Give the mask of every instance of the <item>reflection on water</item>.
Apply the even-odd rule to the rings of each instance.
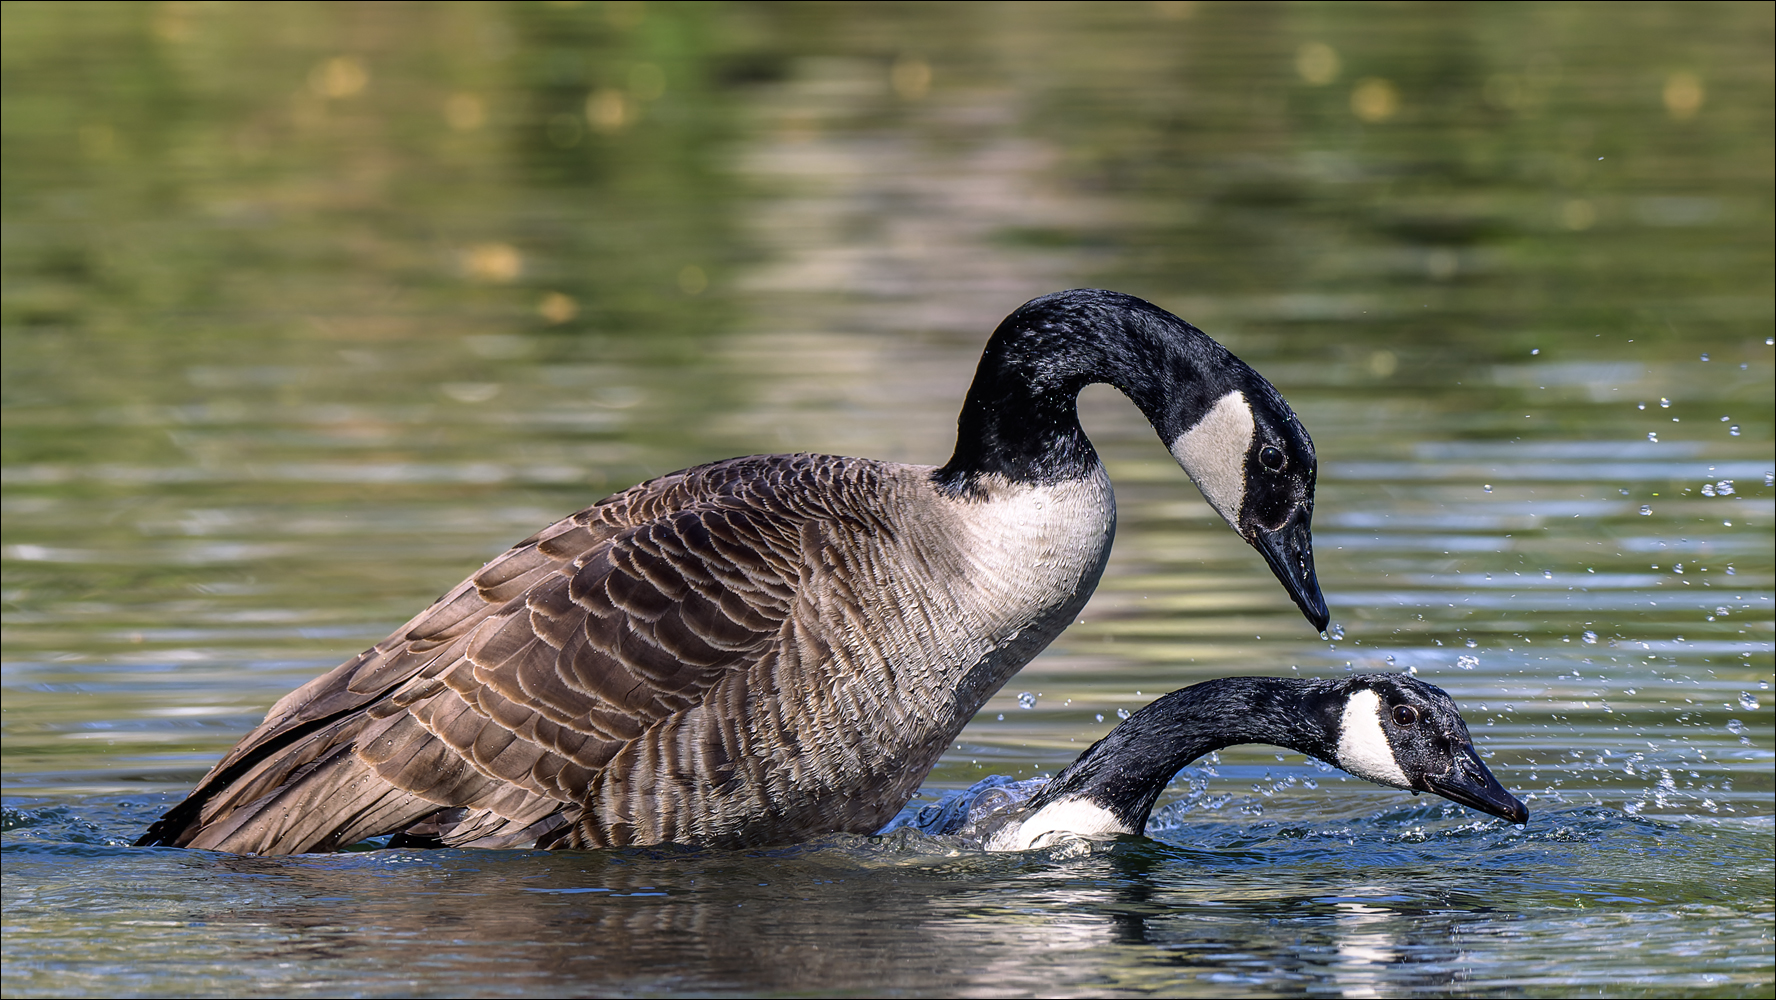
[[[1061,982],[1092,993],[1205,995],[1310,989],[1347,995],[1581,988],[1696,991],[1759,982],[1766,957],[1733,942],[1755,939],[1762,917],[1737,906],[1770,871],[1763,837],[1744,830],[1629,821],[1605,810],[1558,810],[1528,832],[1441,817],[1435,807],[1395,811],[1333,831],[1304,814],[1282,824],[1204,822],[1186,836],[1017,855],[957,854],[944,843],[913,835],[737,853],[666,849],[599,852],[381,852],[290,858],[245,858],[111,847],[72,848],[78,825],[38,815],[38,828],[13,826],[9,912],[32,929],[9,940],[9,981],[33,991],[106,982],[120,973],[148,984],[172,977],[201,992],[446,992],[473,983],[478,992],[784,991],[786,982],[838,990],[976,994],[1045,993]],[[1666,860],[1657,877],[1647,878],[1645,855]],[[151,811],[137,804],[123,808],[144,821]]]
[[[880,6],[584,4],[416,7],[366,5],[7,7],[4,16],[4,706],[8,992],[786,992],[1041,993],[1755,992],[1769,989],[1773,508],[1769,8],[1529,6],[1430,9],[1202,4]],[[1085,853],[983,858],[909,836],[771,852],[405,853],[257,860],[121,848],[287,690],[371,642],[507,544],[609,491],[699,461],[757,451],[817,450],[940,463],[981,343],[1000,317],[1033,294],[1083,284],[1149,296],[1208,330],[1277,382],[1314,434],[1322,460],[1317,550],[1338,629],[1316,640],[1248,548],[1221,527],[1120,394],[1094,386],[1080,408],[1118,487],[1121,537],[1084,619],[989,703],[930,779],[928,793],[1054,769],[1154,695],[1215,674],[1411,670],[1456,696],[1500,779],[1531,801],[1532,825],[1519,831],[1256,748],[1232,749],[1181,774],[1142,841]]]

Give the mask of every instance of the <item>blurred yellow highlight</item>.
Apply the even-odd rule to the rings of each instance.
[[[152,24],[153,32],[165,42],[181,42],[187,39],[191,33],[190,17],[192,4],[180,2],[168,2],[160,5]]]
[[[1353,113],[1363,122],[1376,123],[1392,118],[1399,111],[1400,101],[1398,91],[1390,81],[1378,78],[1368,78],[1359,82],[1352,92],[1350,102]]]
[[[567,322],[576,317],[579,311],[578,303],[571,296],[558,292],[549,292],[538,305],[538,314],[552,325],[559,325]]]
[[[451,128],[458,131],[470,131],[480,127],[486,122],[486,110],[484,101],[477,95],[464,92],[459,92],[451,95],[445,102],[444,113],[446,121]]]
[[[507,243],[486,243],[472,247],[464,256],[463,267],[468,276],[477,281],[497,283],[507,283],[518,277],[522,269],[522,259],[518,250]]]
[[[318,65],[310,72],[308,81],[311,91],[320,96],[332,99],[339,99],[353,96],[364,90],[369,81],[369,72],[357,58],[350,56],[337,56]]]
[[[695,265],[687,265],[680,270],[677,278],[678,286],[685,294],[694,296],[702,293],[708,287],[708,280],[704,271]]]
[[[1397,370],[1398,362],[1396,355],[1392,352],[1387,350],[1379,350],[1371,353],[1368,364],[1371,374],[1377,377],[1384,378],[1392,375]]]
[[[1324,86],[1336,80],[1341,68],[1340,60],[1335,50],[1322,42],[1309,42],[1300,46],[1296,52],[1295,67],[1302,80],[1313,86]]]
[[[1686,120],[1695,116],[1705,101],[1705,91],[1702,83],[1698,77],[1689,72],[1676,72],[1668,76],[1663,92],[1663,102],[1671,117],[1678,120]]]
[[[585,115],[588,122],[592,127],[602,132],[614,132],[621,129],[630,119],[630,111],[627,100],[620,91],[606,88],[591,93],[586,100]]]
[[[922,98],[928,91],[932,76],[931,68],[925,60],[915,55],[904,54],[895,60],[890,71],[890,82],[895,92],[903,99],[914,100]]]

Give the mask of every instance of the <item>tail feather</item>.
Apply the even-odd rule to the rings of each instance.
[[[300,776],[201,830],[187,845],[194,848],[253,854],[285,854],[329,850],[410,825],[443,807],[438,803],[417,798],[381,778],[369,764],[358,758],[349,745],[339,746]]]

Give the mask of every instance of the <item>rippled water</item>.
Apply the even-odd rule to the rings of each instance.
[[[1770,8],[1529,5],[1448,8],[1183,4],[1003,7],[566,5],[242,8],[169,4],[102,10],[9,4],[4,14],[4,989],[6,994],[968,993],[1758,995],[1772,986],[1772,205]],[[1195,321],[1269,376],[1298,409],[1322,455],[1315,538],[1336,635],[1317,639],[1250,550],[1217,522],[1126,400],[1095,386],[1080,405],[1119,492],[1119,540],[1103,585],[1080,621],[988,704],[927,782],[925,803],[988,774],[1049,773],[1156,694],[1211,676],[1407,669],[1451,691],[1500,779],[1530,803],[1527,828],[1365,784],[1262,747],[1233,749],[1178,776],[1143,840],[1020,855],[980,855],[910,832],[771,851],[389,852],[261,859],[125,847],[288,689],[373,642],[489,556],[558,516],[650,475],[736,453],[808,449],[938,463],[985,334],[1024,298],[1082,284],[1140,293]]]

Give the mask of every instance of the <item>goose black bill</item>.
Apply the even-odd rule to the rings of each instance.
[[[1315,574],[1308,512],[1299,507],[1283,526],[1271,531],[1259,530],[1250,542],[1264,557],[1275,575],[1316,630],[1324,632],[1330,623],[1329,611]]]
[[[1429,790],[1453,801],[1518,824],[1527,823],[1528,813],[1526,805],[1507,791],[1481,761],[1471,745],[1452,747],[1453,764],[1445,774],[1423,778]]]

